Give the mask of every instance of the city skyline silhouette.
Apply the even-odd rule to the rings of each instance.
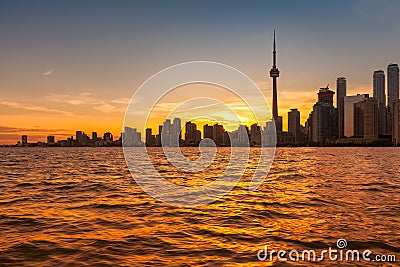
[[[197,129],[198,119],[186,120],[184,128],[181,124],[182,118],[168,116],[161,126],[158,118],[154,120],[158,123],[158,134],[152,134],[154,128],[146,126],[155,124],[148,121],[152,121],[148,117],[145,130],[125,126],[118,140],[114,141],[112,133],[108,132],[104,133],[104,138],[97,138],[97,132],[92,132],[92,139],[81,131],[76,131],[76,139],[72,136],[60,142],[55,142],[55,136],[47,136],[47,145],[68,146],[143,146],[188,146],[199,145],[200,140],[211,138],[216,146],[245,146],[243,145],[263,146],[270,136],[274,136],[274,145],[270,141],[268,146],[275,145],[367,145],[371,144],[380,145],[398,145],[400,138],[400,108],[399,85],[399,66],[394,63],[389,64],[387,70],[387,88],[385,88],[385,71],[380,69],[373,72],[373,93],[371,97],[366,93],[358,94],[354,96],[347,95],[347,77],[338,77],[336,84],[336,108],[334,104],[334,96],[335,92],[329,89],[329,84],[319,89],[318,98],[304,125],[301,124],[301,113],[297,107],[292,107],[288,113],[287,129],[283,129],[283,120],[278,111],[278,84],[277,79],[280,75],[277,65],[276,29],[273,33],[272,58],[272,67],[269,73],[272,80],[272,113],[269,109],[261,112],[270,113],[272,118],[263,125],[249,121],[251,129],[244,123],[239,124],[237,130],[227,131],[219,120],[211,126],[211,121],[202,121],[203,131]],[[162,136],[166,133],[170,135],[170,128],[175,131],[171,136],[177,135],[175,144],[162,142]],[[28,146],[27,135],[23,135],[21,142],[18,141],[17,145]],[[195,106],[184,111],[214,106],[216,103],[203,106]],[[156,113],[158,102],[149,114]],[[207,132],[207,127],[212,127],[211,134]],[[142,138],[142,132],[146,133],[145,142]],[[129,102],[137,109],[133,99]],[[185,138],[181,137],[183,128],[185,131]],[[170,124],[173,118],[175,124]],[[222,115],[223,121],[227,119]],[[247,142],[243,141],[245,135]],[[177,126],[175,120],[180,123]],[[273,133],[270,128],[274,128]]]

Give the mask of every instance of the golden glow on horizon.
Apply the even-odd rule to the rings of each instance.
[[[236,130],[239,124],[251,125],[257,121],[254,115],[243,100],[231,92],[223,88],[216,86],[204,84],[194,84],[183,86],[175,89],[160,99],[150,115],[145,128],[153,128],[153,134],[158,133],[158,126],[163,124],[166,118],[173,120],[175,118],[180,118],[183,127],[186,122],[191,121],[197,124],[197,127],[200,132],[205,124],[213,124],[218,123],[223,125],[225,129],[231,131]],[[270,114],[270,112],[262,110],[266,114]],[[265,126],[265,120],[261,123]]]
[[[0,104],[0,144],[14,144],[21,139],[21,135],[27,134],[30,142],[45,141],[48,135],[55,135],[56,140],[64,139],[74,134],[76,130],[81,130],[89,135],[95,130],[100,137],[105,132],[110,132],[118,139],[122,130],[125,110],[129,101],[129,97],[119,98],[101,97],[91,93],[83,92],[75,94],[63,94],[59,95],[51,94],[41,99],[21,99],[18,107]],[[239,98],[223,89],[215,86],[203,86],[202,90],[186,87],[174,91],[162,98],[154,114],[160,115],[151,117],[148,124],[153,130],[153,134],[158,133],[158,125],[162,124],[171,109],[183,100],[194,96],[190,91],[194,91],[198,97],[213,97],[233,105],[242,119],[247,121],[246,125],[250,126],[254,122],[248,114],[240,109],[245,107]],[[287,112],[292,108],[299,108],[301,115],[301,121],[303,125],[317,99],[318,88],[300,88],[296,90],[288,90],[284,83],[278,83],[278,97],[279,113],[283,118],[283,128],[287,131]],[[367,85],[354,86],[348,90],[348,95],[364,92],[371,93],[371,88]],[[203,125],[207,123],[203,117],[192,121],[198,124],[198,129],[202,132]],[[263,90],[266,100],[270,105],[272,93],[268,90]],[[206,114],[211,114],[219,109],[212,107],[202,110]],[[269,80],[258,84],[260,88],[270,88]],[[227,122],[221,121],[225,128],[229,130],[235,130]],[[36,105],[34,110],[28,110],[24,108],[34,106],[32,102]],[[182,127],[187,120],[182,117]],[[180,90],[186,89],[186,94]],[[189,112],[187,118],[191,118]],[[7,102],[18,102],[11,100]]]

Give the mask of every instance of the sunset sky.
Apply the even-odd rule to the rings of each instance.
[[[135,91],[146,79],[164,68],[187,61],[200,60],[220,62],[232,66],[249,76],[262,90],[268,102],[271,103],[271,80],[268,73],[272,63],[272,45],[273,29],[277,30],[278,66],[281,73],[278,83],[279,114],[284,116],[285,123],[289,108],[300,108],[303,124],[315,102],[318,89],[329,84],[334,90],[337,76],[345,76],[348,81],[348,94],[363,93],[372,93],[372,72],[377,69],[385,69],[390,62],[400,63],[400,1],[393,0],[367,1],[224,1],[31,1],[0,1],[0,143],[16,143],[22,134],[29,134],[29,141],[45,140],[46,135],[53,134],[58,139],[74,134],[77,129],[90,133],[96,130],[101,136],[105,130],[119,136],[122,129],[126,107]],[[162,107],[174,107],[181,101],[179,97],[164,97]],[[204,88],[203,93],[212,92],[218,95],[214,89]],[[205,113],[213,112],[211,107]]]

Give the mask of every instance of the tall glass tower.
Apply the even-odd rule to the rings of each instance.
[[[399,69],[398,64],[389,64],[387,69],[387,73],[388,105],[388,109],[387,126],[388,132],[387,130],[388,135],[393,133],[393,113],[394,109],[393,104],[394,106],[395,102],[399,100]]]
[[[347,94],[347,82],[345,77],[340,77],[338,78],[337,79],[336,85],[337,97],[338,119],[339,136],[340,138],[344,137],[344,98]]]

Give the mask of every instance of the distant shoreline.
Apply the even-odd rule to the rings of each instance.
[[[296,146],[292,145],[290,146],[280,145],[275,146],[278,148],[319,148],[332,147],[336,147],[340,148],[341,147],[345,148],[358,147],[365,147],[363,148],[369,147],[374,148],[372,147],[383,148],[400,148],[400,146],[386,145],[319,145],[321,146],[315,145],[298,145]],[[18,149],[27,148],[42,148],[46,149],[51,148],[91,148],[95,149],[100,148],[122,148],[122,146],[27,146],[7,145],[0,145],[0,148],[20,148]],[[191,148],[189,147],[195,148],[199,146],[180,146],[180,148]],[[229,146],[219,146],[216,148],[232,148]],[[152,146],[150,147],[145,147],[148,148],[163,148],[160,146]],[[259,146],[250,146],[250,148],[262,148]],[[242,147],[240,146],[233,146],[236,147]],[[141,146],[137,146],[135,147],[139,147]]]

